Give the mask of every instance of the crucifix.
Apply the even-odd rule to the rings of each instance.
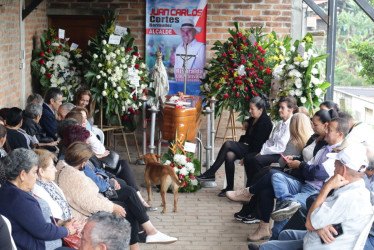
[[[195,57],[197,57],[197,55],[188,55],[188,44],[187,42],[185,49],[185,54],[176,54],[176,56],[178,56],[182,58],[183,62],[184,79],[184,94],[186,94],[186,90],[187,76],[187,61],[192,58]]]

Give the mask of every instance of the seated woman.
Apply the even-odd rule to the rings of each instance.
[[[13,107],[8,110],[6,118],[7,138],[7,140],[11,150],[13,150],[17,148],[23,148],[30,149],[30,146],[31,142],[28,136],[18,130],[21,128],[23,120],[23,114],[22,110],[16,107]]]
[[[125,181],[127,184],[135,189],[144,206],[146,207],[147,211],[155,211],[158,209],[150,206],[143,198],[136,183],[135,177],[127,161],[123,160],[119,160],[116,167],[117,171],[113,173],[119,178]],[[103,169],[103,165],[99,158],[105,157],[109,153],[104,146],[92,132],[89,132],[89,136],[87,140],[95,154],[90,160],[97,168]],[[79,137],[79,133],[85,133],[84,130],[74,129],[74,131],[64,133],[64,138],[62,141],[64,148],[67,148],[72,142],[76,141],[75,138]],[[86,120],[84,114],[83,116],[84,110],[80,112],[76,111],[72,111],[68,113],[66,117],[75,119],[81,127],[85,128],[84,123],[85,125]],[[63,148],[60,152],[64,152]],[[100,151],[95,151],[96,148]],[[101,153],[104,152],[104,154]]]
[[[176,241],[177,239],[166,235],[156,230],[150,221],[136,193],[133,189],[128,189],[126,194],[123,192],[123,201],[111,201],[100,194],[98,186],[88,177],[84,174],[83,169],[93,154],[88,144],[81,142],[75,142],[68,147],[65,153],[65,161],[59,161],[57,165],[56,182],[63,191],[70,206],[74,218],[86,218],[94,213],[101,211],[117,214],[127,219],[132,224],[130,247],[132,249],[139,249],[138,238],[139,224],[143,227],[147,234],[146,243],[171,243]],[[125,212],[124,206],[127,208]]]
[[[263,144],[269,137],[273,126],[269,117],[266,113],[266,100],[260,97],[253,97],[250,101],[250,105],[249,110],[251,117],[248,121],[245,135],[241,136],[239,142],[231,141],[226,141],[221,148],[213,165],[204,173],[196,178],[201,181],[208,180],[215,180],[215,174],[221,166],[224,161],[225,163],[225,168],[227,183],[227,187],[219,193],[219,197],[224,197],[227,191],[233,190],[234,186],[235,160],[244,158],[246,154],[253,152],[256,154],[260,151]]]
[[[297,108],[296,98],[290,96],[280,98],[278,105],[279,105],[279,115],[282,120],[277,124],[272,133],[269,139],[263,144],[261,149],[259,153],[249,153],[244,157],[243,161],[247,178],[246,187],[258,180],[255,177],[257,173],[264,168],[268,167],[272,163],[277,162],[280,157],[280,154],[284,152],[290,137],[289,125],[293,114],[297,112]],[[234,194],[241,196],[240,189]]]
[[[53,223],[48,223],[44,218],[40,207],[37,200],[30,193],[36,181],[39,160],[37,155],[33,151],[21,148],[12,151],[4,160],[3,164],[8,182],[1,186],[0,191],[0,213],[9,219],[13,228],[12,235],[18,249],[27,249],[42,250],[46,249],[45,245],[45,241],[60,239],[76,232],[76,230],[72,225],[73,222],[67,222],[62,226],[58,226]]]
[[[53,152],[57,151],[56,150],[55,146],[57,145],[57,141],[53,141],[55,140],[51,137],[48,137],[42,128],[38,123],[42,115],[42,106],[41,106],[37,103],[32,103],[28,105],[27,104],[24,114],[23,122],[21,128],[30,136],[36,138],[36,145],[44,147]]]
[[[55,156],[50,152],[44,149],[35,149],[34,151],[39,157],[40,162],[38,170],[38,178],[34,187],[32,191],[33,193],[47,202],[50,208],[52,216],[63,220],[68,220],[72,218],[70,208],[64,194],[54,181],[55,177],[56,169],[54,164]]]
[[[261,239],[266,239],[270,237],[270,231],[269,224],[270,216],[274,206],[274,200],[275,196],[272,183],[272,176],[276,173],[283,173],[283,172],[276,170],[270,170],[270,172],[264,176],[256,183],[248,188],[243,189],[241,192],[247,194],[240,197],[232,193],[227,193],[228,198],[235,201],[243,201],[248,202],[253,195],[260,194],[260,203],[259,203],[261,214],[260,218],[261,220],[260,225],[253,235],[248,235],[248,240],[253,241],[257,241]],[[311,126],[309,118],[302,114],[295,114],[296,118],[293,117],[291,121],[292,127],[290,124],[291,138],[290,142],[293,148],[299,149],[302,155],[309,158],[310,150],[315,155],[324,144],[319,142],[317,150],[313,150],[309,145],[305,146],[310,135],[310,126]],[[320,112],[319,110],[314,116],[312,120],[313,128],[314,133],[318,133],[324,138],[326,129],[331,118],[326,119],[325,114],[320,117],[321,113],[329,113],[326,111]],[[293,178],[298,179],[297,177],[284,173],[284,174]],[[309,143],[314,140],[309,138]],[[310,137],[315,139],[315,136]],[[279,227],[283,228],[280,224]],[[304,147],[304,150],[300,150]]]
[[[92,125],[94,124],[94,120],[93,116],[94,114],[95,104],[93,101],[91,91],[87,89],[80,89],[75,96],[73,103],[78,107],[85,108],[87,111],[87,120],[86,129],[90,131],[92,131]]]

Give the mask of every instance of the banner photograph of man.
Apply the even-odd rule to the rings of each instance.
[[[203,71],[205,64],[206,57],[205,52],[206,48],[205,43],[203,43],[196,41],[195,36],[202,31],[202,27],[195,27],[194,23],[192,19],[186,19],[180,27],[175,27],[174,30],[176,34],[180,35],[182,42],[177,48],[174,68],[175,80],[178,82],[184,81],[183,57],[185,57],[180,55],[186,55],[187,82],[198,82],[203,76]],[[191,54],[191,57],[187,56]]]

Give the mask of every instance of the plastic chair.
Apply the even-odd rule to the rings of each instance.
[[[104,144],[105,136],[103,131],[95,125],[93,126],[92,127],[92,131],[98,138],[101,142],[103,144]]]

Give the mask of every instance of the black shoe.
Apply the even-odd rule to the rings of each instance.
[[[226,192],[230,190],[222,189],[218,195],[220,197],[226,197]]]
[[[261,220],[255,217],[250,214],[249,215],[242,219],[241,221],[246,224],[253,224],[261,222],[259,221]]]
[[[243,213],[238,212],[234,214],[234,218],[239,221],[242,221],[245,217],[245,215],[241,214]]]
[[[297,211],[301,206],[301,204],[295,201],[289,200],[285,200],[280,203],[272,213],[271,216],[272,219],[277,222],[282,221],[288,218],[292,217],[293,214],[297,212]]]
[[[255,244],[248,244],[248,249],[251,250],[259,250],[259,245]]]
[[[143,232],[138,234],[139,242],[141,243],[145,243],[146,241],[146,239],[147,235],[145,231],[143,231]]]
[[[207,173],[204,173],[198,176],[196,176],[196,179],[199,181],[215,181],[215,175],[209,176],[205,174]]]

